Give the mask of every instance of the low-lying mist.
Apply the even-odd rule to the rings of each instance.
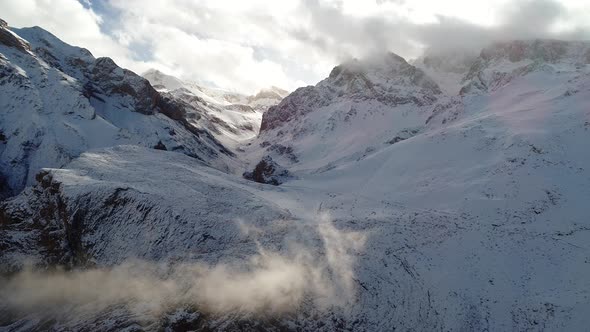
[[[128,260],[117,266],[68,271],[60,270],[48,272],[27,268],[0,283],[0,308],[6,312],[21,314],[41,314],[57,319],[66,319],[73,316],[80,317],[97,314],[114,306],[124,306],[140,319],[150,320],[178,306],[192,306],[203,312],[218,315],[233,313],[252,315],[277,315],[295,311],[303,305],[311,305],[320,310],[348,307],[356,298],[354,276],[355,254],[364,244],[365,236],[360,233],[339,231],[332,223],[327,215],[321,215],[316,229],[324,247],[315,248],[307,247],[299,243],[290,243],[287,249],[280,252],[266,250],[259,245],[257,254],[239,263],[224,263],[213,265],[196,262],[185,263],[153,262],[137,260]]]

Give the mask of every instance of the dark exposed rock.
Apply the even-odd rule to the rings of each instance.
[[[182,103],[175,99],[163,95],[159,93],[150,85],[149,81],[131,71],[120,68],[109,58],[98,58],[96,61],[92,70],[92,82],[96,85],[103,91],[107,93],[125,95],[132,97],[135,111],[143,114],[150,115],[159,112],[174,120],[181,120],[185,118],[186,112]]]
[[[64,71],[64,67],[61,64],[60,60],[55,56],[47,49],[45,48],[36,48],[35,51],[36,55],[43,59],[44,61],[53,67],[61,71]]]
[[[154,147],[154,149],[167,151],[167,150],[166,146],[161,142],[163,141],[158,141],[158,142]]]
[[[243,175],[244,178],[253,181],[261,183],[269,184],[277,186],[281,184],[286,180],[292,178],[290,172],[272,160],[271,156],[265,156],[256,166],[252,172],[245,172]]]
[[[30,45],[23,40],[17,37],[12,33],[8,29],[8,25],[5,21],[0,19],[0,43],[9,47],[13,47],[23,52],[31,51]]]
[[[298,162],[298,158],[297,157],[294,153],[293,149],[291,146],[287,146],[280,144],[272,144],[268,149],[268,151],[272,151],[278,153],[276,154],[282,155],[288,158],[293,162]]]
[[[87,82],[87,83],[83,85],[83,89],[82,93],[85,97],[89,99],[93,98],[98,100],[104,103],[105,101],[106,100],[101,97],[101,91],[92,84],[92,82]]]
[[[172,98],[166,95],[159,95],[156,101],[156,105],[161,113],[174,120],[180,120],[185,119],[186,115],[185,106],[182,102],[177,99]]]
[[[4,174],[0,173],[0,201],[8,197],[12,194],[12,191],[9,185],[7,177]]]
[[[394,144],[404,140],[408,138],[399,137],[401,136],[397,136],[395,137],[391,140],[386,143],[390,144]]]
[[[251,106],[243,104],[233,104],[225,106],[224,105],[224,109],[233,110],[238,110],[242,112],[248,113],[252,113],[256,111],[251,107]]]
[[[301,331],[305,330],[296,320],[290,321],[293,317],[289,314],[280,316],[278,315],[254,315],[242,314],[232,315],[231,317],[216,315],[201,311],[196,306],[187,306],[175,309],[163,317],[160,322],[160,329],[163,331],[214,331],[219,330],[219,325],[223,326],[222,330],[227,331],[260,332],[273,331],[280,332]],[[335,330],[345,331],[345,324],[351,324],[341,319],[337,322],[331,322]],[[317,321],[313,320],[309,323],[312,330],[327,324],[327,323],[318,318]]]
[[[412,128],[414,129],[405,129],[401,131],[392,139],[386,142],[388,144],[394,144],[399,142],[410,138],[418,134],[419,133],[419,129]]]
[[[84,212],[80,209],[73,211],[68,210],[66,200],[61,194],[60,183],[56,182],[49,172],[43,171],[36,175],[38,183],[31,191],[30,198],[24,206],[17,196],[0,204],[0,247],[6,247],[5,251],[0,251],[1,273],[7,273],[20,268],[17,262],[11,261],[10,256],[14,250],[20,254],[41,255],[45,259],[35,263],[43,267],[59,265],[68,268],[75,266],[81,266],[87,263],[81,240],[83,229]],[[21,234],[16,237],[12,234]]]
[[[214,155],[216,155],[218,151],[229,156],[234,156],[233,152],[227,148],[212,135],[208,130],[199,128],[192,124],[190,120],[190,117],[195,115],[195,113],[188,113],[187,109],[193,107],[187,103],[187,101],[175,97],[169,94],[156,92],[158,96],[156,102],[157,110],[161,113],[183,125],[187,130],[196,136],[211,142],[216,148],[216,151],[211,149],[209,152]],[[172,136],[177,134],[174,132],[170,132]]]
[[[134,103],[134,111],[144,114],[150,115],[155,113],[158,100],[160,96],[156,90],[151,86],[147,80],[128,70],[123,69],[116,65],[112,59],[104,57],[96,59],[91,72],[91,81],[107,94],[113,94],[126,95],[131,97]]]
[[[316,107],[320,107],[328,105],[328,101],[321,96],[318,90],[311,86],[299,88],[292,93],[280,102],[278,105],[272,106],[263,114],[260,130],[262,132],[279,127],[283,123],[287,122],[296,117],[310,112]]]

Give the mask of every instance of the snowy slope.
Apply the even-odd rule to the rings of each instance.
[[[401,231],[408,251],[414,252],[410,265],[415,267],[420,280],[430,287],[429,292],[431,300],[444,302],[445,310],[438,310],[442,317],[453,317],[445,322],[445,329],[460,330],[583,330],[588,322],[583,313],[589,310],[588,294],[590,270],[588,265],[589,207],[585,203],[590,197],[590,157],[586,145],[590,129],[590,112],[586,103],[590,95],[590,69],[588,64],[568,66],[569,58],[555,63],[546,63],[547,68],[515,77],[492,93],[466,96],[463,100],[464,110],[458,118],[441,126],[385,148],[362,160],[342,164],[331,170],[291,183],[313,192],[327,188],[342,193],[346,192],[362,201],[392,204],[398,208],[447,213],[455,220],[451,223],[437,222],[437,228],[451,230],[453,235],[434,246],[421,247],[407,241],[406,230]],[[377,233],[382,233],[395,225],[382,227]]]
[[[298,89],[263,115],[260,135],[246,150],[255,163],[265,154],[269,154],[281,164],[290,165],[293,171],[307,173],[329,168],[346,160],[355,160],[360,159],[394,141],[410,137],[422,131],[429,116],[437,109],[460,109],[460,102],[444,94],[433,80],[426,76],[422,70],[409,64],[402,58],[394,54],[390,53],[360,61],[353,60],[334,68],[329,77],[316,85]]]
[[[495,43],[482,51],[476,58],[470,54],[449,54],[427,55],[413,62],[414,66],[397,56],[391,54],[360,61],[355,60],[334,68],[329,77],[315,86],[300,88],[264,114],[259,137],[246,147],[246,157],[252,166],[267,154],[296,173],[307,174],[332,168],[346,161],[358,161],[379,150],[412,137],[438,128],[462,117],[467,108],[482,107],[477,103],[471,105],[473,98],[465,95],[486,94],[510,84],[516,78],[524,77],[534,85],[543,79],[557,80],[556,84],[570,88],[566,94],[572,94],[579,90],[576,86],[586,73],[590,44],[582,42],[565,42],[546,40]],[[534,93],[545,93],[541,90]]]
[[[435,105],[390,108],[390,112],[406,112],[391,120],[369,110],[376,108],[374,100],[364,100],[366,118],[349,125],[346,117],[334,118],[333,113],[349,110],[348,104],[335,103],[321,94],[330,78],[316,86],[293,94],[267,113],[277,124],[267,132],[263,130],[260,136],[266,153],[282,155],[273,146],[290,142],[285,164],[298,173],[300,179],[285,183],[282,187],[303,190],[309,197],[324,192],[330,199],[313,198],[340,218],[353,218],[365,232],[374,227],[373,236],[367,243],[366,252],[403,252],[400,264],[425,290],[442,330],[580,330],[589,322],[583,313],[589,310],[588,292],[590,276],[587,245],[590,209],[585,203],[590,197],[590,154],[585,146],[590,132],[590,114],[587,101],[590,97],[590,43],[536,40],[496,44],[484,49],[466,74],[455,85],[463,85],[462,96],[438,96]],[[387,288],[386,283],[399,277],[384,276],[388,259],[378,256],[361,260],[374,260],[368,276],[358,269],[359,279],[375,277],[368,285],[379,285],[373,294],[378,298]],[[356,154],[369,142],[389,129],[416,128],[404,131],[397,138]],[[366,329],[414,328],[407,318],[400,323]],[[434,222],[421,230],[419,225],[431,214],[438,214]],[[283,114],[281,108],[305,111],[294,116]],[[419,298],[420,291],[414,290],[412,299]],[[411,317],[421,315],[417,309]],[[374,319],[380,323],[390,319]]]
[[[134,146],[122,146],[88,151],[61,169],[47,169],[37,177],[37,185],[0,204],[0,267],[17,274],[0,283],[0,323],[7,330],[175,330],[434,331],[584,331],[590,322],[590,272],[588,240],[590,235],[590,155],[586,144],[590,134],[590,63],[588,43],[545,41],[517,41],[493,45],[483,50],[463,77],[447,75],[454,89],[440,88],[441,81],[393,54],[342,64],[317,86],[298,89],[264,114],[261,133],[237,155],[254,164],[267,155],[297,175],[279,186],[259,184],[221,172],[185,155]],[[75,270],[64,274],[17,272],[27,261],[42,267],[58,263]],[[450,66],[437,64],[438,72]]]
[[[189,113],[190,122],[195,126],[209,130],[219,140],[229,147],[235,147],[239,143],[255,137],[259,132],[262,115],[268,108],[277,104],[287,95],[287,91],[274,87],[267,90],[263,90],[252,96],[248,96],[219,89],[206,88],[192,82],[184,82],[173,76],[165,74],[155,69],[151,69],[145,72],[142,76],[149,80],[152,85],[159,91],[182,102]]]
[[[98,299],[91,289],[77,294],[73,303],[68,298],[57,308],[37,308],[39,300],[50,303],[66,294],[77,293],[72,283],[47,285],[58,293],[39,293],[40,298],[32,297],[33,307],[24,308],[22,290],[39,286],[7,282],[0,289],[0,322],[10,330],[28,328],[75,329],[91,325],[100,330],[136,325],[139,329],[157,330],[177,313],[201,317],[194,323],[204,329],[235,324],[251,324],[273,328],[293,329],[298,326],[309,330],[321,323],[327,331],[344,322],[342,307],[354,294],[351,287],[352,277],[347,274],[353,263],[348,263],[351,242],[360,242],[360,237],[341,232],[314,212],[299,215],[302,208],[291,195],[275,187],[262,186],[222,173],[180,154],[131,146],[118,147],[87,152],[63,169],[51,169],[39,174],[37,186],[6,202],[1,206],[0,229],[1,265],[5,272],[19,269],[24,262],[45,266],[54,264],[89,268],[90,276],[81,271],[79,282],[86,283],[91,278],[98,289],[112,285],[131,289],[132,298],[116,295],[128,291],[116,287],[114,295],[104,288]],[[133,291],[139,289],[146,293],[145,287],[161,289],[160,297],[140,296]],[[284,318],[258,322],[258,314],[285,314]],[[244,306],[234,309],[233,302],[247,301]],[[38,281],[52,283],[51,276]],[[163,306],[160,315],[151,311]],[[308,318],[301,319],[296,312],[304,313]],[[239,288],[226,294],[225,288]],[[335,254],[345,259],[333,261]],[[95,265],[106,270],[92,270]],[[129,284],[120,284],[123,277]],[[190,289],[175,288],[177,284]],[[232,311],[223,308],[230,304]],[[55,315],[64,318],[55,321]],[[37,282],[34,276],[28,281]]]
[[[92,248],[82,254],[72,251],[72,245],[63,245],[59,249],[65,252],[52,258],[58,263],[71,264],[80,257],[90,258],[91,262],[75,262],[81,264],[116,264],[129,257],[148,259],[161,259],[173,256],[187,258],[193,255],[201,256],[206,253],[233,250],[244,253],[249,250],[233,247],[232,240],[239,231],[236,221],[240,216],[248,214],[251,219],[261,224],[288,216],[288,212],[251,194],[255,189],[244,186],[245,180],[239,181],[181,154],[147,149],[134,146],[119,146],[105,150],[90,150],[64,168],[41,172],[37,177],[40,184],[37,188],[28,190],[23,194],[33,199],[22,213],[36,219],[44,216],[34,216],[38,211],[35,207],[57,198],[64,203],[66,211],[54,210],[64,219],[54,220],[52,214],[40,232],[49,232],[46,228],[52,229],[55,239],[72,241],[72,237],[60,233],[71,231],[77,221],[84,225],[76,235],[80,248]],[[152,241],[160,246],[145,246]],[[11,236],[3,236],[4,241],[10,241]],[[11,257],[8,252],[4,252],[2,257]],[[26,236],[43,237],[37,233]],[[21,233],[8,231],[5,235]],[[18,199],[13,203],[22,203]]]
[[[465,84],[460,93],[492,92],[510,83],[513,79],[533,73],[543,71],[561,76],[570,72],[579,72],[584,73],[590,60],[590,42],[569,42],[554,40],[533,40],[531,41],[517,41],[496,43],[482,50],[480,55],[470,69],[464,79]]]
[[[43,167],[60,167],[88,149],[123,144],[131,144],[175,150],[209,162],[216,167],[225,168],[231,161],[231,153],[207,132],[193,126],[184,118],[185,111],[153,89],[148,81],[131,72],[119,67],[109,58],[95,59],[87,50],[67,45],[39,27],[10,30],[5,26],[1,28],[0,53],[0,130],[2,142],[0,146],[0,178],[4,179],[1,192],[5,194],[15,193],[32,182],[37,171]]]

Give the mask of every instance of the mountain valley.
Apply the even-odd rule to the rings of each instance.
[[[39,27],[17,29],[0,20],[0,212],[0,331],[211,331],[475,331],[582,331],[589,325],[590,297],[590,151],[590,43],[541,39],[495,42],[475,54],[432,54],[410,61],[390,52],[342,62],[321,82],[289,92],[273,86],[250,96],[182,80],[154,69],[139,75],[118,66],[111,58],[96,58],[87,50],[67,44]]]

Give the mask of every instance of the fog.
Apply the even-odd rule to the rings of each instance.
[[[436,53],[461,50],[470,51],[477,51],[493,42],[520,39],[562,39],[567,40],[590,39],[590,27],[577,24],[565,24],[573,22],[572,17],[578,15],[556,0],[534,0],[510,1],[496,9],[498,17],[497,22],[491,26],[479,25],[460,18],[438,15],[433,23],[417,23],[401,15],[357,17],[343,12],[336,7],[329,6],[318,0],[305,0],[301,10],[308,13],[311,24],[305,30],[301,29],[292,32],[292,36],[332,56],[338,56],[342,59],[353,57],[364,57],[370,54],[391,51],[404,57],[409,58],[420,56],[423,52]]]
[[[29,267],[8,279],[2,280],[0,288],[0,308],[11,313],[26,314],[38,313],[59,319],[68,319],[93,315],[114,306],[123,305],[141,319],[150,320],[178,306],[190,305],[202,312],[219,315],[230,313],[240,313],[254,315],[272,315],[295,311],[305,302],[320,310],[346,307],[354,300],[356,289],[354,281],[355,252],[361,251],[365,238],[364,234],[343,232],[334,227],[326,215],[321,215],[317,227],[323,248],[314,250],[299,243],[290,243],[287,250],[280,252],[267,251],[260,246],[257,254],[241,262],[224,263],[213,265],[198,263],[158,263],[139,260],[128,260],[122,264],[111,267],[69,271],[60,270],[49,272],[37,271]]]

